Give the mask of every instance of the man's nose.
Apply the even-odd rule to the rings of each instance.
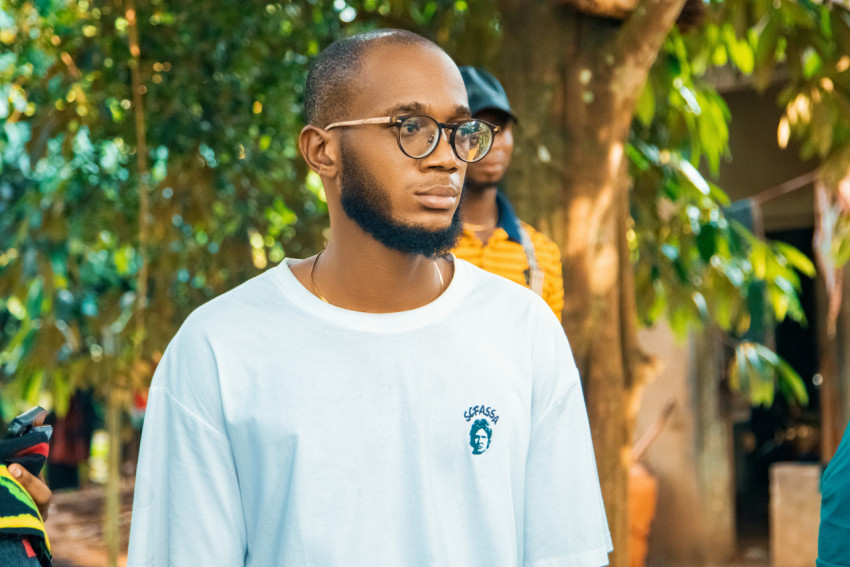
[[[433,152],[422,160],[428,160],[424,165],[431,167],[454,170],[461,166],[462,162],[457,156],[450,143],[451,137],[451,128],[441,128],[439,132],[439,139]]]

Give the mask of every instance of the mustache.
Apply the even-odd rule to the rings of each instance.
[[[420,193],[427,192],[435,187],[450,187],[459,193],[465,184],[463,180],[459,183],[445,177],[434,177],[407,186],[408,190],[414,193]]]

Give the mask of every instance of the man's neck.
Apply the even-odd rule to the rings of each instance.
[[[334,224],[337,229],[330,238],[327,247],[318,260],[308,259],[291,266],[293,273],[306,288],[329,303],[349,310],[376,313],[386,313],[410,310],[423,306],[437,298],[445,289],[454,274],[452,264],[444,259],[433,260],[420,255],[403,253],[386,247],[358,228],[347,223]]]
[[[485,227],[495,227],[499,216],[496,198],[498,189],[497,184],[485,187],[466,187],[463,193],[463,197],[461,203],[461,214],[463,222],[466,226]]]

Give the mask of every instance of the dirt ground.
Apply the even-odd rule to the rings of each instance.
[[[79,490],[61,491],[55,492],[46,524],[53,552],[53,567],[104,567],[107,563],[106,549],[103,543],[103,526],[104,490],[103,486],[93,485]],[[120,567],[126,566],[126,554],[131,514],[133,479],[124,479],[121,488],[121,510],[119,518],[119,526],[121,538],[121,552],[118,563]]]

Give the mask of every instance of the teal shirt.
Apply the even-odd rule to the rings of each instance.
[[[819,533],[817,567],[850,567],[850,426],[845,431],[842,441],[835,455],[830,462],[823,476],[822,483],[822,495],[821,518]]]

